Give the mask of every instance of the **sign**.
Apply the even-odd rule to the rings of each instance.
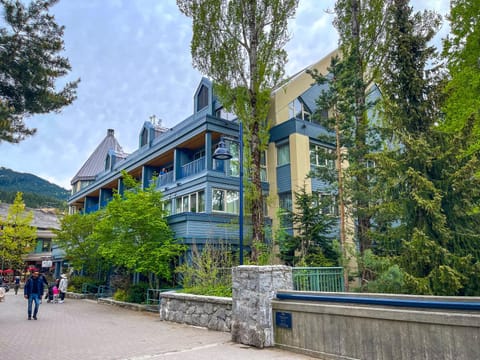
[[[42,262],[42,268],[48,268],[52,267],[52,261],[50,260],[45,260],[43,261]]]
[[[287,329],[291,329],[292,327],[292,315],[291,313],[283,312],[276,312],[275,315],[275,323],[277,327],[285,328]]]

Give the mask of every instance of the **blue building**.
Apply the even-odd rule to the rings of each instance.
[[[208,241],[237,245],[239,241],[238,223],[239,203],[239,175],[238,142],[225,140],[233,158],[227,161],[216,161],[212,156],[220,141],[224,139],[238,139],[239,125],[236,115],[226,112],[214,93],[212,83],[204,77],[193,94],[193,114],[171,128],[164,128],[153,119],[144,123],[138,134],[138,150],[127,155],[114,137],[114,130],[109,129],[106,136],[72,180],[72,194],[68,202],[71,213],[78,212],[90,213],[106,205],[111,198],[114,190],[122,192],[121,170],[127,172],[147,187],[154,181],[157,189],[163,193],[169,215],[167,220],[176,237],[188,245],[201,245]],[[294,192],[304,186],[310,191],[321,192],[326,185],[306,177],[313,166],[326,166],[314,156],[319,147],[330,149],[333,145],[320,142],[319,135],[325,134],[325,129],[312,121],[311,114],[316,110],[315,102],[323,88],[313,84],[313,80],[305,71],[314,68],[325,74],[333,53],[297,74],[272,93],[270,119],[272,125],[269,146],[262,159],[261,177],[265,203],[266,222],[274,228],[281,225],[275,215],[279,207],[290,209],[294,208]],[[248,245],[248,213],[245,217],[245,244]]]

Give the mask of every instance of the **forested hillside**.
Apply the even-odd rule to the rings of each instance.
[[[24,201],[27,207],[34,208],[47,207],[51,207],[63,209],[66,208],[66,201],[70,195],[70,191],[32,174],[16,172],[10,169],[0,167],[0,202],[13,203],[17,192],[22,192]]]

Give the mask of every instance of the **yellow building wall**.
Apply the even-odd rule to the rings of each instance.
[[[288,104],[295,100],[300,95],[311,87],[314,82],[313,78],[305,71],[309,69],[317,69],[322,74],[326,74],[331,62],[331,58],[339,54],[336,49],[322,59],[291,77],[287,82],[272,93],[272,102],[269,115],[269,119],[272,121],[272,125],[277,125],[288,120],[289,116]]]

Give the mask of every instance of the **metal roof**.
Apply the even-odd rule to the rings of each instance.
[[[125,158],[127,154],[123,150],[121,146],[115,138],[113,129],[107,129],[107,135],[90,156],[71,181],[72,185],[81,180],[95,180],[97,174],[105,170],[105,160],[109,150],[113,150],[120,158]]]
[[[60,229],[60,224],[58,210],[49,208],[50,209],[37,209],[25,208],[26,212],[32,211],[34,216],[32,221],[31,226],[37,227],[37,229]],[[6,220],[8,214],[8,210],[11,205],[12,204],[0,203],[0,217],[4,220]]]

